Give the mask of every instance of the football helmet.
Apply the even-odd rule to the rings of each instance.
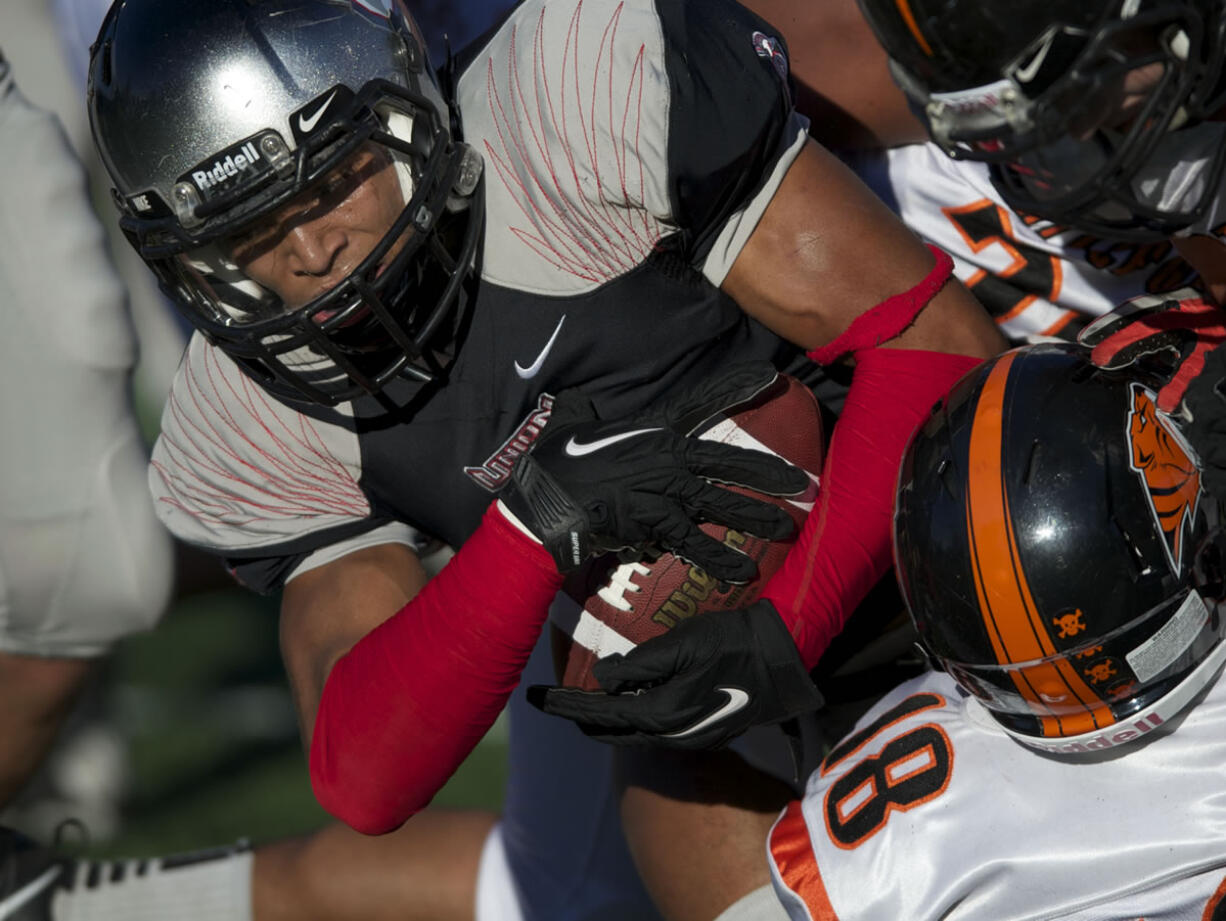
[[[121,227],[166,291],[194,326],[268,390],[284,398],[330,405],[381,389],[397,378],[426,383],[446,373],[462,333],[483,224],[480,156],[458,138],[458,122],[428,63],[420,31],[401,0],[211,0],[118,0],[105,18],[91,55],[88,105],[94,139],[113,182]]]
[[[1083,346],[1044,343],[1007,352],[973,371],[957,385],[913,438],[901,466],[894,525],[894,552],[900,583],[924,649],[1015,738],[1042,750],[1065,753],[1103,749],[1133,741],[1172,719],[1212,680],[1226,659],[1223,627],[1222,505],[1201,489],[1199,465],[1174,425],[1155,408],[1158,375],[1137,365],[1114,372],[1095,368]]]
[[[1226,5],[1220,0],[1024,0],[1005,4],[966,0],[859,0],[863,13],[889,55],[892,72],[935,141],[952,157],[989,162],[993,183],[1013,210],[1111,239],[1148,241],[1165,237],[1196,223],[1219,193],[1226,155],[1226,122],[1211,120],[1226,106]]]

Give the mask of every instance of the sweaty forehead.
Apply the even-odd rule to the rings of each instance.
[[[398,210],[403,203],[393,179],[392,160],[386,150],[368,142],[310,186],[272,212],[265,215],[244,227],[224,242],[232,257],[241,261],[253,255],[241,251],[257,243],[266,244],[301,221],[320,219],[359,194],[390,214]]]

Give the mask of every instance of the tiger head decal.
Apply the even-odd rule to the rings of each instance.
[[[1131,387],[1132,401],[1129,419],[1129,439],[1132,454],[1130,466],[1138,475],[1146,491],[1150,508],[1163,535],[1169,563],[1176,575],[1181,574],[1184,537],[1194,517],[1201,492],[1200,474],[1168,420],[1159,414],[1153,393],[1141,385],[1133,383]]]

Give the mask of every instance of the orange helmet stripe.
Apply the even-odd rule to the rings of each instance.
[[[925,55],[931,57],[933,53],[931,47],[920,30],[908,0],[896,0],[896,4],[900,14],[915,40]]]
[[[1032,596],[1018,551],[1002,469],[1004,409],[1009,370],[1016,356],[1009,354],[999,359],[983,385],[971,431],[968,461],[967,524],[972,568],[980,609],[998,663],[1005,665],[1058,656],[1058,651]],[[1052,662],[1009,673],[1018,693],[1028,701],[1041,723],[1044,736],[1072,735],[1109,725],[1116,721],[1109,709],[1065,658],[1057,658]],[[1079,712],[1055,712],[1068,710],[1070,696],[1085,709]]]

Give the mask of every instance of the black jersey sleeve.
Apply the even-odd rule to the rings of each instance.
[[[292,555],[249,558],[225,558],[223,562],[231,577],[243,587],[264,595],[271,594],[282,589],[288,577],[310,553],[300,552]]]
[[[670,194],[674,219],[681,232],[681,244],[693,263],[703,260],[728,219],[747,204],[765,185],[781,155],[795,143],[798,120],[793,111],[785,44],[779,31],[733,0],[656,0],[664,40],[665,62],[670,88],[669,145]]]
[[[305,561],[317,554],[324,556],[317,563],[339,558],[352,551],[383,543],[402,543],[421,556],[440,548],[442,543],[403,523],[392,520],[372,518],[318,534],[314,534],[280,546],[226,554],[223,559],[225,567],[234,579],[245,587],[261,594],[269,594],[280,590]]]

